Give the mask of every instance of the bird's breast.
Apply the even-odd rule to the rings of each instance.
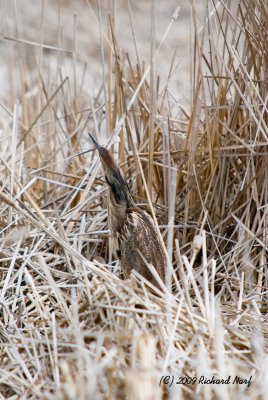
[[[122,229],[118,234],[120,250],[121,250],[121,262],[124,273],[128,276],[133,268],[149,280],[153,280],[147,264],[152,264],[155,268],[162,280],[165,281],[166,260],[158,234],[154,226],[151,218],[143,211],[138,209],[130,209],[126,210],[126,218]]]

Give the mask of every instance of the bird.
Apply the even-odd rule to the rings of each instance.
[[[121,169],[115,161],[111,153],[104,147],[100,145],[93,136],[89,132],[89,135],[98,152],[102,166],[104,177],[109,190],[108,199],[108,224],[112,235],[115,240],[116,253],[120,261],[122,271],[125,278],[129,278],[132,270],[135,270],[155,286],[159,288],[159,284],[149,269],[148,264],[153,265],[161,280],[165,285],[166,259],[165,254],[156,229],[152,219],[147,213],[136,205],[131,194],[127,180]]]

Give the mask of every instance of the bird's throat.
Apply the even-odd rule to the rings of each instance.
[[[108,208],[108,216],[109,227],[113,235],[121,231],[124,225],[125,221],[125,216],[126,208],[123,206],[118,206],[114,204],[110,200]]]

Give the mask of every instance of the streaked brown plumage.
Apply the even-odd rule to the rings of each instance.
[[[91,134],[89,134],[93,142],[98,150],[103,169],[104,175],[109,188],[109,203],[108,207],[109,219],[109,227],[117,243],[117,253],[121,261],[122,270],[126,278],[129,277],[132,269],[136,270],[149,281],[158,286],[149,269],[145,262],[153,265],[163,282],[165,282],[166,259],[156,230],[151,219],[148,214],[136,206],[130,193],[126,178],[108,150],[98,144]]]

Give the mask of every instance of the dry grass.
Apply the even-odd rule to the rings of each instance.
[[[89,98],[83,75],[77,73],[78,57],[74,32],[74,50],[67,52],[54,48],[37,48],[38,62],[31,66],[23,43],[7,43],[20,53],[19,68],[10,68],[10,98],[0,102],[6,114],[0,141],[1,175],[1,283],[0,302],[1,306],[0,399],[36,399],[40,398],[75,399],[176,399],[183,398],[226,399],[265,399],[268,391],[267,325],[268,167],[267,91],[268,73],[268,10],[266,0],[240,0],[216,3],[210,2],[201,29],[193,4],[192,69],[192,95],[190,107],[178,103],[169,82],[172,76],[179,73],[176,62],[172,63],[168,80],[163,82],[156,76],[158,46],[163,46],[177,14],[171,21],[159,45],[155,42],[152,28],[151,63],[146,67],[137,55],[136,59],[120,50],[120,40],[115,33],[113,12],[109,17],[107,34],[101,29],[101,46],[103,58],[103,84],[93,98]],[[166,291],[156,294],[145,289],[143,278],[134,274],[130,282],[119,279],[119,267],[111,252],[111,239],[107,230],[106,187],[102,179],[97,154],[90,148],[87,133],[91,129],[102,144],[108,141],[130,181],[135,201],[156,217],[167,251],[169,272]],[[203,385],[198,382],[200,375],[210,379],[213,375],[221,379],[232,378],[229,385]],[[69,75],[62,69],[50,70],[49,63],[55,57],[72,67]],[[181,385],[174,383],[182,376],[197,377],[195,384]],[[248,380],[252,374],[252,384],[231,384],[237,375]],[[159,384],[162,375],[175,377],[172,385]],[[18,86],[20,105],[15,99]]]

